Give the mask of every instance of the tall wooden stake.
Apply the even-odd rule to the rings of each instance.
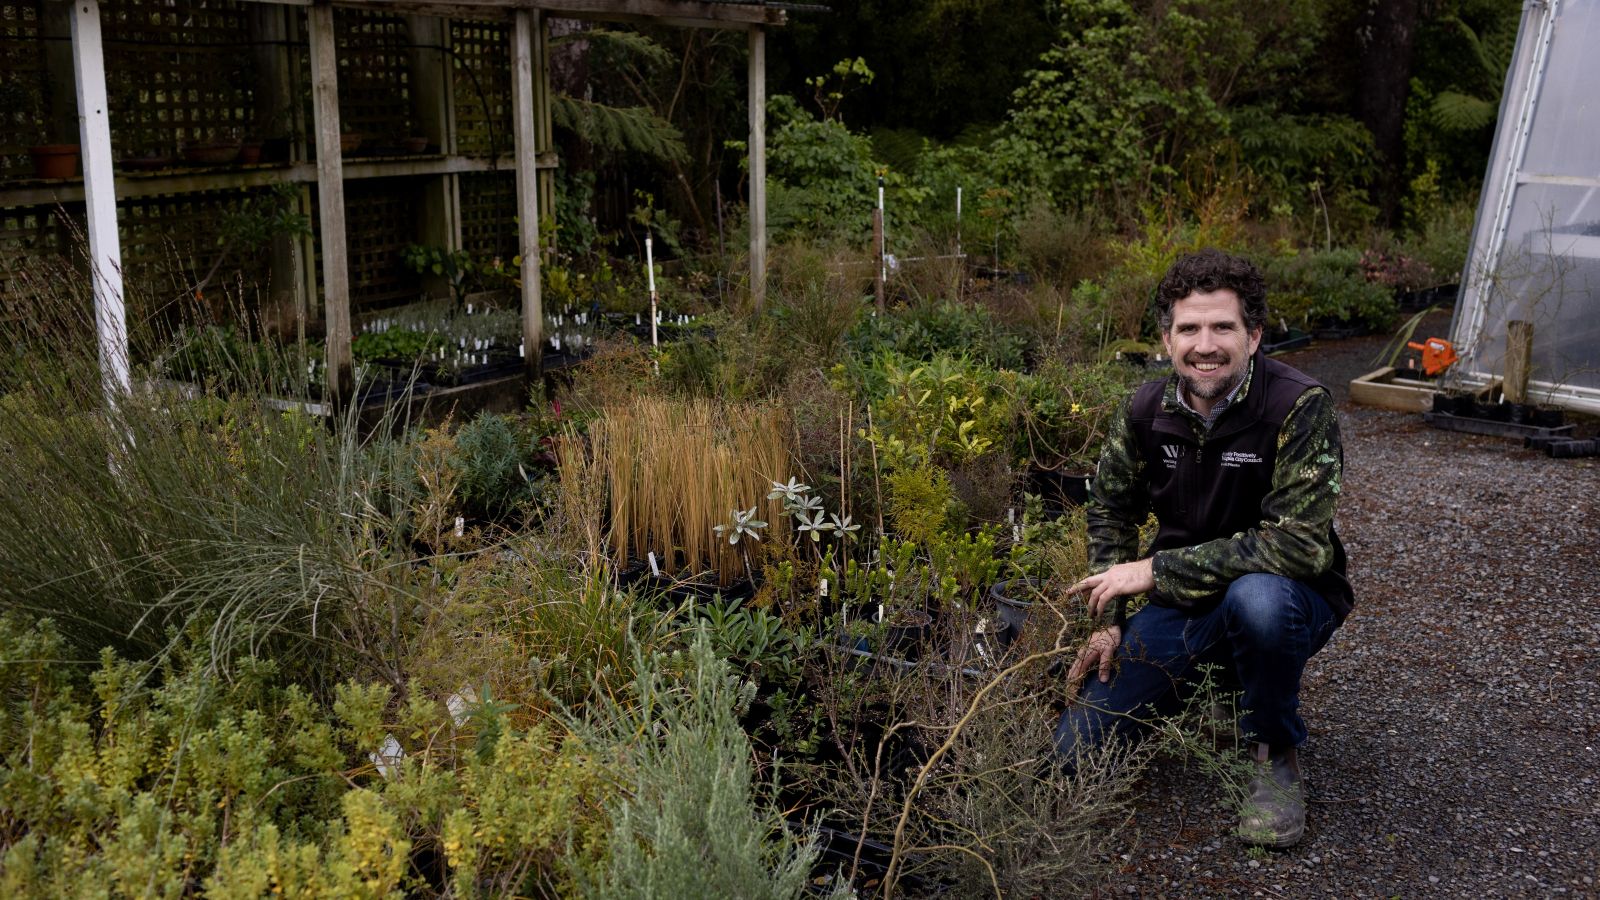
[[[749,198],[751,297],[754,308],[759,312],[764,308],[766,295],[766,252],[767,248],[766,221],[765,98],[765,31],[757,25],[749,30],[748,96],[749,100],[749,166],[750,188]]]
[[[317,191],[325,305],[327,369],[327,399],[337,407],[353,394],[349,277],[346,238],[337,73],[337,50],[332,6],[324,2],[310,7],[308,18],[317,168]]]
[[[538,99],[534,75],[545,70],[535,56],[541,45],[536,36],[543,19],[536,21],[534,11],[519,8],[515,14],[512,54],[512,101],[517,203],[521,259],[523,348],[526,371],[531,380],[540,376],[542,356],[542,300],[538,210],[537,137]]]

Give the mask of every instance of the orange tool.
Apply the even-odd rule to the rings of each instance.
[[[1438,375],[1458,360],[1451,341],[1433,337],[1421,342],[1408,342],[1406,347],[1422,351],[1422,367],[1424,374],[1430,377]]]

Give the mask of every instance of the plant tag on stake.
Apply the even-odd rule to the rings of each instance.
[[[829,587],[829,582],[827,578],[821,578],[819,585],[819,596],[823,598],[828,597]]]
[[[653,576],[659,578],[661,574],[655,553],[651,550],[647,555],[648,562]]]
[[[398,767],[405,754],[397,740],[391,733],[386,735],[382,744],[378,750],[368,755],[381,776],[386,779],[393,779],[398,773]]]
[[[475,693],[469,686],[464,686],[445,700],[447,709],[457,727],[464,725],[471,715],[471,706],[478,702]]]
[[[465,522],[464,517],[460,516],[455,518],[454,529],[454,536],[459,538],[464,536],[464,526]]]

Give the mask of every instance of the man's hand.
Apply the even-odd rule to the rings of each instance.
[[[1092,634],[1085,647],[1081,649],[1068,674],[1068,694],[1076,694],[1080,687],[1085,676],[1091,671],[1098,669],[1099,680],[1103,683],[1108,681],[1122,634],[1121,628],[1113,625]]]
[[[1152,558],[1115,565],[1101,573],[1084,578],[1068,589],[1068,595],[1086,594],[1089,612],[1094,616],[1099,616],[1114,599],[1150,591],[1155,587]]]

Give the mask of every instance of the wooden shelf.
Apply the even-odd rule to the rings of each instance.
[[[256,187],[285,182],[315,184],[317,172],[316,162],[214,166],[179,165],[152,171],[120,171],[116,172],[116,198],[123,199]],[[495,171],[512,171],[516,165],[513,156],[487,157],[431,154],[382,157],[360,156],[343,159],[344,180],[392,177],[419,177]],[[29,179],[0,190],[0,208],[9,208],[83,202],[84,194],[82,178],[45,180]],[[553,170],[560,166],[554,151],[538,155],[536,168]]]

